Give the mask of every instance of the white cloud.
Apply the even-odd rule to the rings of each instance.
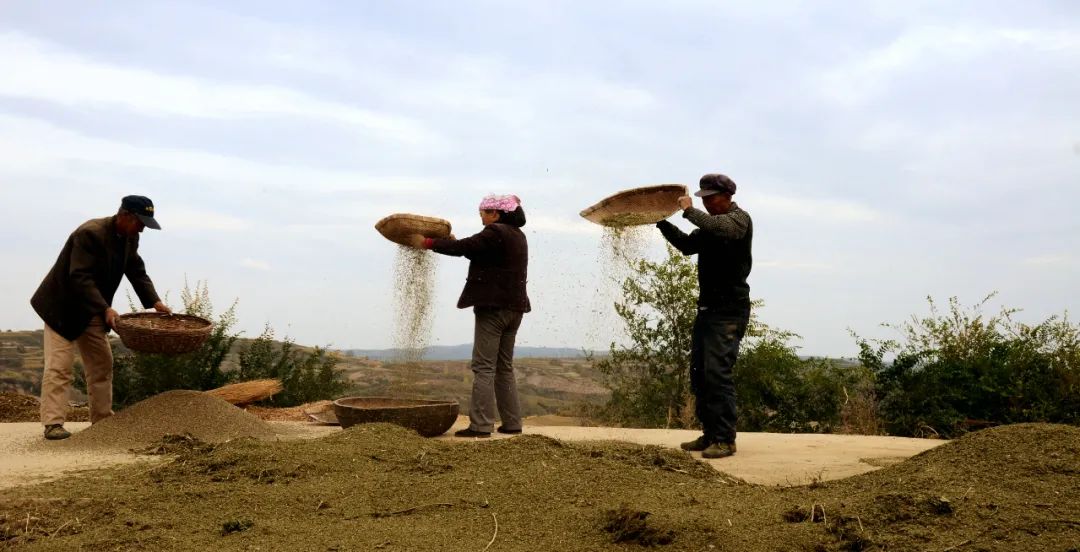
[[[1064,267],[1071,266],[1077,263],[1077,259],[1072,255],[1065,252],[1060,254],[1050,254],[1026,258],[1021,262],[1025,265],[1044,268],[1055,267]]]
[[[249,230],[252,226],[251,221],[241,218],[214,212],[181,208],[171,209],[166,208],[159,213],[159,219],[166,230],[182,230],[188,233],[201,231],[212,232],[243,232]]]
[[[764,194],[755,194],[744,206],[755,217],[761,215],[780,218],[811,218],[822,224],[841,223],[858,223],[879,222],[885,219],[884,214],[872,208],[856,202],[834,199],[820,199]]]
[[[595,235],[599,235],[603,229],[600,226],[580,219],[574,219],[565,217],[547,216],[535,216],[529,215],[527,218],[527,226],[523,229],[527,232],[541,232],[547,234]]]
[[[0,32],[0,59],[4,59],[4,78],[0,80],[0,96],[43,100],[70,106],[99,106],[118,107],[151,115],[225,119],[268,117],[291,117],[312,118],[335,124],[356,125],[380,137],[411,144],[437,142],[435,135],[417,121],[344,104],[325,101],[280,86],[227,84],[190,77],[164,74],[142,69],[116,66],[85,58],[17,32]]]
[[[272,164],[198,151],[137,146],[125,143],[85,136],[35,119],[0,114],[0,175],[16,173],[42,175],[69,176],[71,162],[87,162],[116,167],[134,167],[190,176],[207,183],[226,183],[233,187],[241,186],[255,190],[267,187],[321,192],[366,190],[398,195],[411,195],[438,189],[437,183],[427,179],[411,177],[373,177],[366,174],[293,165]],[[84,170],[80,170],[79,180],[93,178]]]
[[[870,52],[849,63],[825,72],[818,83],[819,90],[824,98],[841,105],[850,106],[861,104],[885,91],[893,80],[901,75],[924,67],[965,62],[1002,50],[1034,50],[1042,54],[1055,53],[1076,54],[1080,49],[1080,33],[1060,31],[1037,31],[1021,29],[993,29],[958,27],[922,26],[905,32],[887,46]]]
[[[828,272],[833,270],[833,266],[828,264],[817,262],[809,262],[786,260],[767,260],[763,261],[754,261],[754,268],[765,268],[781,270],[809,272]]]
[[[249,258],[245,258],[239,263],[243,267],[261,271],[271,271],[271,265],[266,261]]]

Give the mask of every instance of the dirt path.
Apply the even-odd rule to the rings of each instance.
[[[801,485],[818,480],[835,480],[870,471],[892,464],[939,445],[944,441],[869,436],[742,433],[738,439],[739,453],[732,458],[706,461],[719,470],[753,483],[765,485]],[[0,488],[37,483],[82,471],[115,465],[140,462],[153,463],[157,458],[131,454],[51,449],[41,436],[41,426],[36,423],[0,424]],[[525,433],[543,435],[566,441],[596,441],[615,440],[677,448],[679,443],[697,437],[694,431],[560,426],[526,426]],[[273,422],[289,427],[301,438],[315,438],[341,430],[336,427],[290,422]],[[457,439],[451,436],[452,431],[465,427],[468,421],[463,418],[445,435],[437,438],[481,446],[489,440]],[[66,426],[73,431],[85,429],[88,423],[70,423]],[[496,439],[511,437],[496,433]]]

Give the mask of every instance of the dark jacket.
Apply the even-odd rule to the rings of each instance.
[[[657,224],[666,239],[677,249],[687,255],[698,254],[698,274],[700,291],[699,306],[733,319],[748,320],[750,312],[749,286],[747,280],[752,268],[752,251],[753,225],[748,213],[734,204],[731,211],[723,215],[709,215],[697,209],[688,209],[683,216],[700,227],[688,235],[669,222],[663,221]]]
[[[68,340],[75,340],[84,332],[93,317],[101,315],[111,306],[113,298],[123,276],[126,275],[144,307],[151,308],[159,299],[138,252],[139,236],[124,238],[117,234],[115,216],[86,221],[70,235],[56,262],[31,299],[33,308],[48,326]]]
[[[435,239],[432,248],[435,252],[452,256],[464,256],[471,261],[465,286],[458,303],[458,308],[479,307],[501,308],[519,312],[529,312],[531,307],[526,288],[527,281],[528,247],[526,236],[519,228],[501,223],[488,224],[479,234],[459,240]]]

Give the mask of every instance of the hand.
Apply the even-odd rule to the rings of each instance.
[[[682,196],[677,199],[680,208],[685,211],[693,206],[692,198],[688,196]]]
[[[423,235],[417,233],[410,235],[407,241],[410,246],[417,249],[425,249],[425,245],[426,239]]]
[[[169,314],[172,314],[172,309],[159,300],[154,304],[153,308],[158,312]]]
[[[105,322],[107,327],[115,330],[116,321],[120,314],[113,308],[108,308],[105,312]]]
[[[447,239],[452,241],[456,241],[456,238],[453,233],[449,234]]]

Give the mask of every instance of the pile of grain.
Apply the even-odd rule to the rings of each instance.
[[[17,393],[0,393],[0,423],[38,422],[40,418],[40,403],[36,397]],[[87,421],[89,417],[88,407],[71,407],[66,417],[67,421]]]
[[[149,471],[141,465],[39,486],[0,490],[0,530],[5,546],[55,550],[131,548],[135,534],[145,548],[176,550],[379,550],[488,550],[532,552],[538,550],[636,550],[641,545],[660,545],[659,550],[818,551],[921,550],[986,551],[1076,550],[1080,514],[1080,427],[1028,424],[987,430],[939,447],[899,465],[844,480],[789,489],[742,484],[679,451],[619,443],[567,443],[532,435],[472,444],[427,440],[402,427],[375,424],[355,427],[321,439],[280,442],[237,441],[214,447],[179,447],[178,459]]]
[[[425,348],[429,342],[433,311],[435,272],[436,267],[434,254],[429,251],[399,245],[395,260],[394,271],[394,304],[396,316],[393,339],[399,361],[414,362],[422,360]]]
[[[332,413],[332,401],[328,400],[323,400],[292,407],[250,406],[245,407],[245,411],[250,413],[263,420],[268,421],[278,421],[311,422],[313,421],[307,412],[325,411],[328,407]]]
[[[216,443],[242,438],[273,439],[278,435],[267,423],[219,398],[197,391],[177,390],[163,393],[135,404],[73,436],[64,444],[78,448],[129,449],[146,447],[161,440],[165,434],[186,434],[203,442]]]

